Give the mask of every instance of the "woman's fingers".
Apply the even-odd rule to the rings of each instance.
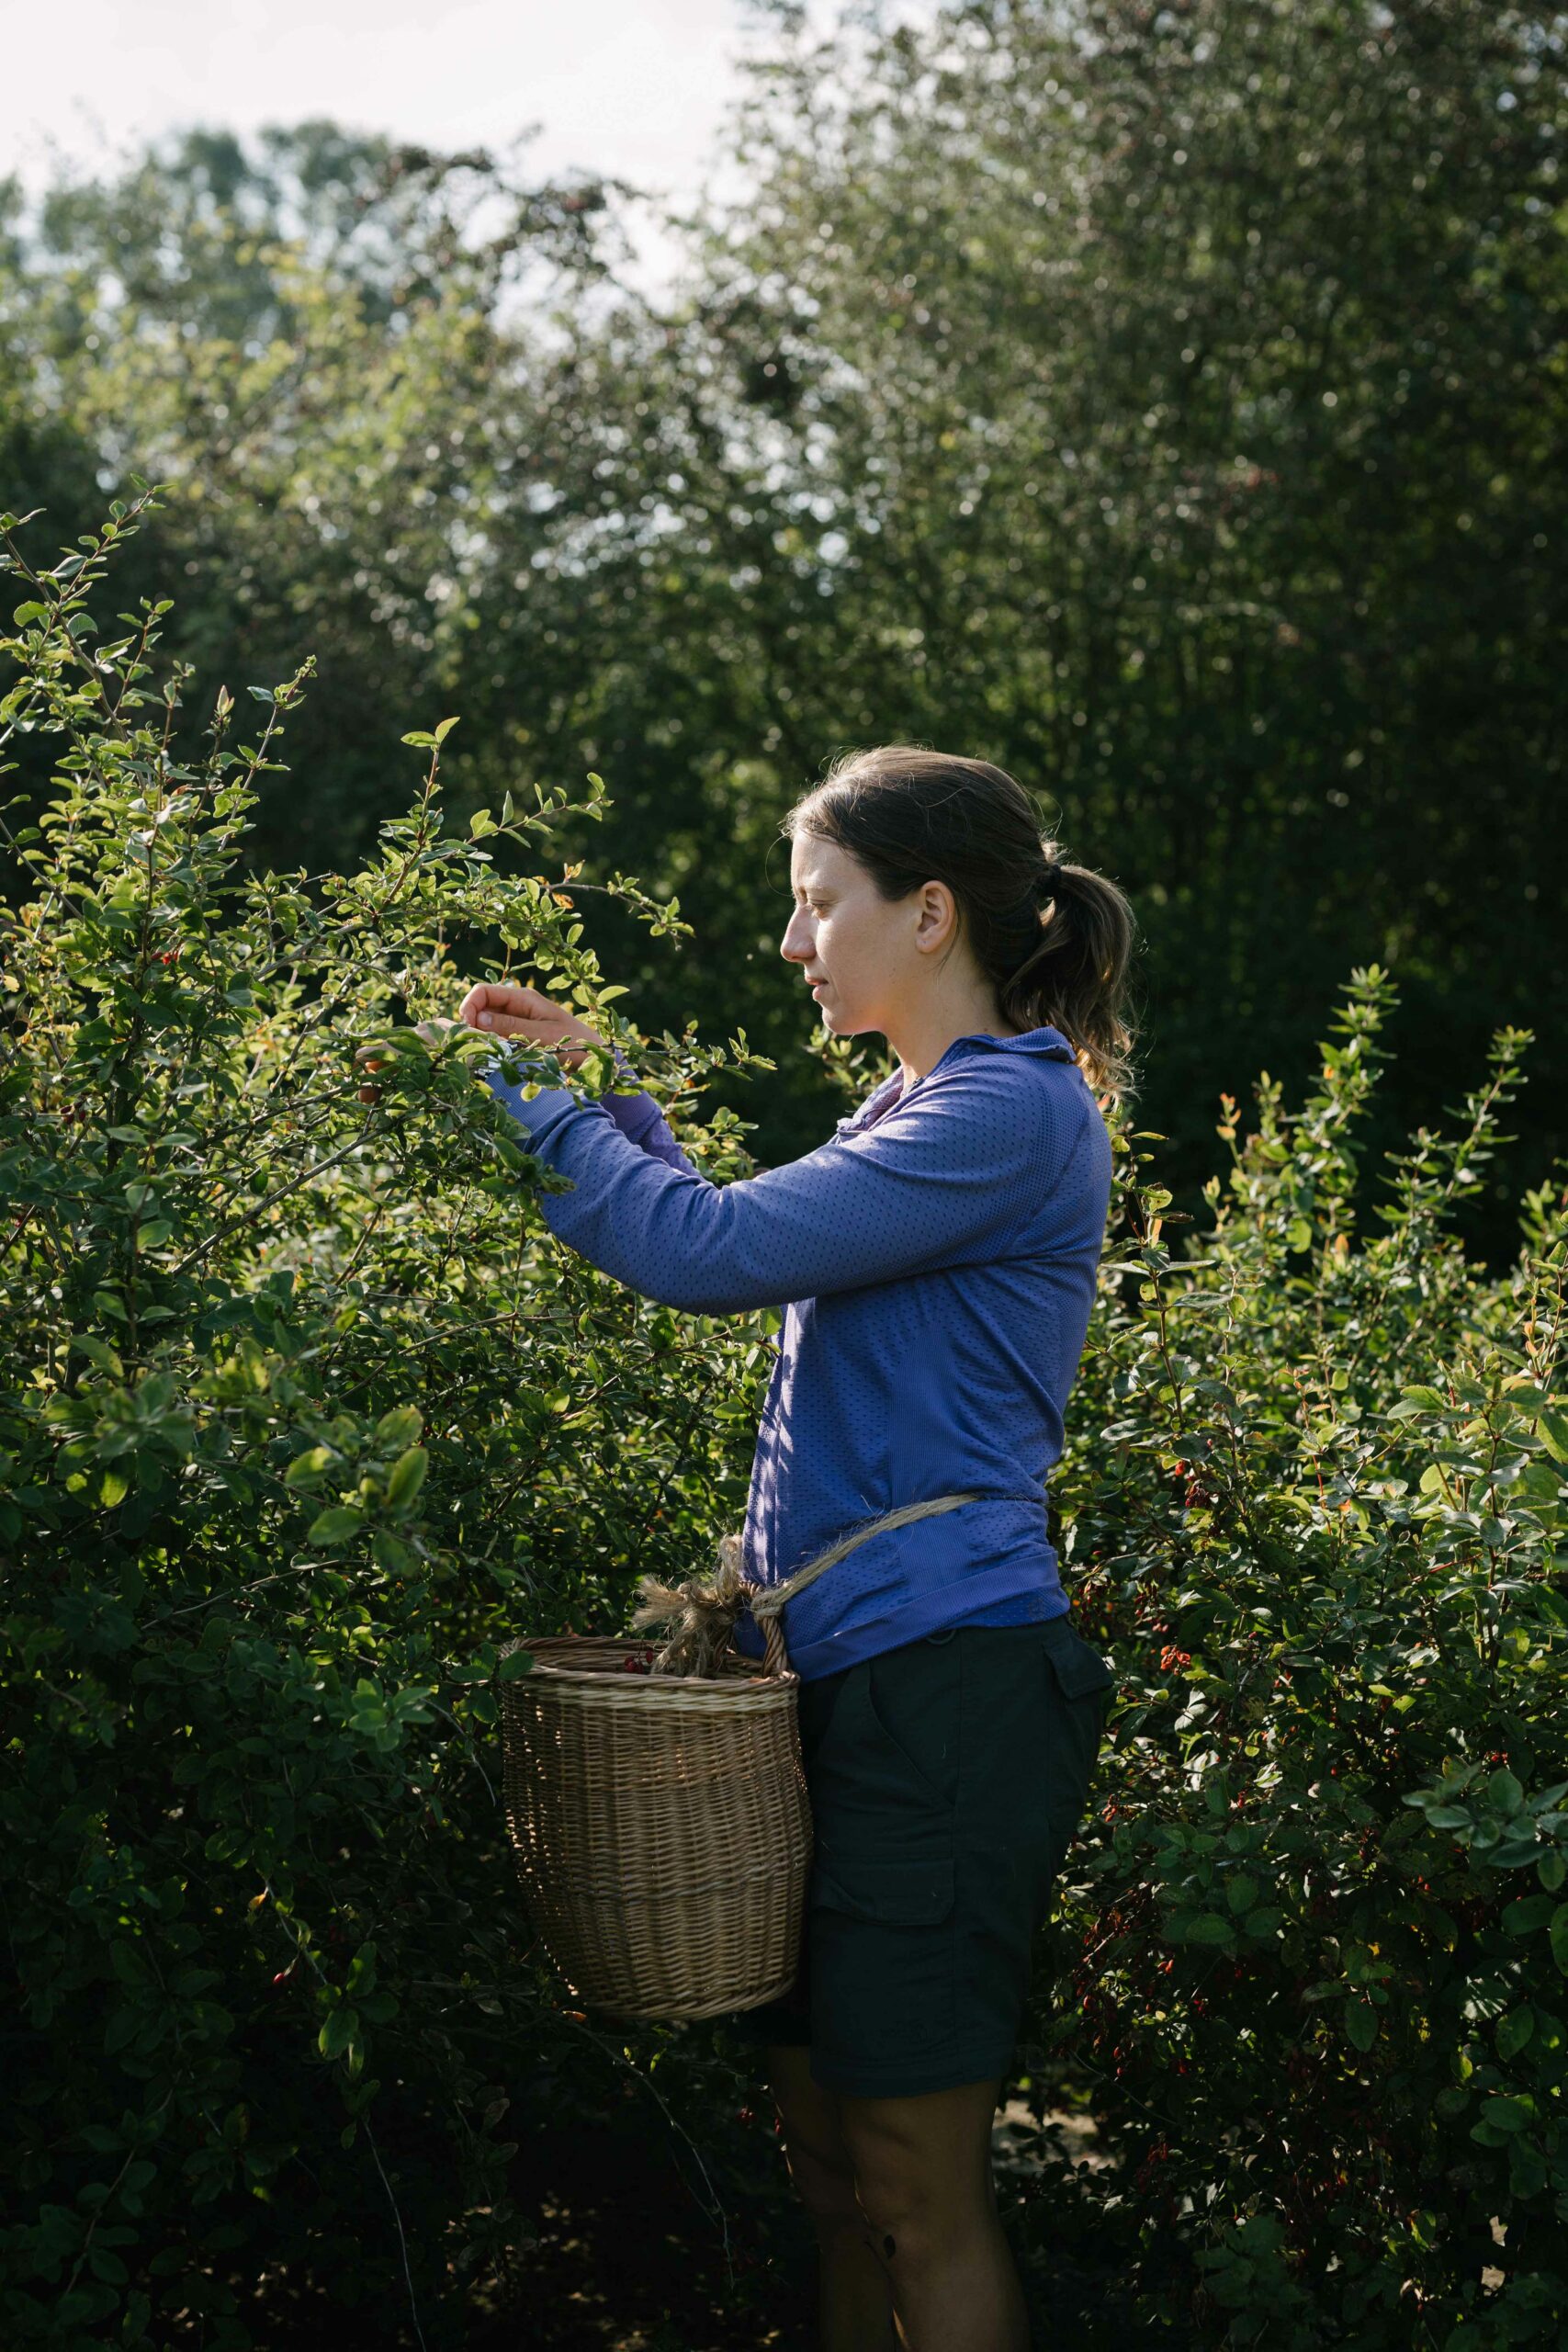
[[[560,1012],[545,995],[513,982],[480,982],[469,989],[459,1008],[458,1018],[471,1027],[491,1026],[479,1018],[486,1012],[526,1018]]]
[[[490,1034],[523,1036],[538,1043],[571,1042],[573,1035],[569,1017],[556,1012],[554,1015],[526,1016],[498,1011],[484,1010],[478,1014],[473,1024]]]
[[[502,1038],[515,1038],[541,1047],[555,1047],[566,1067],[576,1068],[581,1061],[584,1042],[598,1042],[597,1037],[578,1016],[538,991],[513,982],[479,983],[467,993],[460,1008],[460,1019],[471,1027]]]

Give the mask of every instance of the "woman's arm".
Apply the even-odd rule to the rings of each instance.
[[[464,998],[457,1018],[467,1025],[531,1046],[553,1046],[564,1069],[579,1068],[585,1048],[605,1043],[589,1023],[541,993],[513,980],[477,983]],[[678,1143],[653,1098],[638,1086],[622,1048],[612,1048],[616,1069],[626,1083],[624,1091],[614,1089],[599,1099],[615,1125],[633,1145],[651,1157],[693,1175],[698,1174]]]
[[[554,1232],[604,1271],[647,1296],[690,1312],[731,1313],[860,1287],[981,1256],[1029,1199],[1038,1199],[1066,1166],[1087,1126],[1090,1105],[1066,1088],[1044,1090],[1000,1056],[963,1062],[924,1080],[912,1096],[867,1129],[838,1136],[800,1160],[722,1187],[636,1148],[604,1105],[562,1088],[545,1089],[528,1101],[493,1068],[485,1074],[494,1093],[525,1130],[529,1150],[574,1182],[571,1193],[539,1195],[540,1211]]]
[[[644,1153],[694,1176],[698,1173],[674,1136],[654,1098],[636,1085],[635,1076],[620,1047],[614,1048],[617,1069],[635,1091],[613,1091],[598,1098],[622,1134]]]

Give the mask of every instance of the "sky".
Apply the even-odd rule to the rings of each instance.
[[[100,169],[149,136],[193,125],[242,130],[325,115],[354,130],[381,130],[435,147],[508,143],[534,123],[539,133],[524,150],[525,169],[540,177],[574,169],[615,175],[679,202],[730,186],[712,151],[723,115],[741,83],[736,60],[760,39],[747,0],[462,0],[440,7],[417,0],[72,0],[43,8],[8,0],[0,16],[10,95],[0,136],[0,174],[14,172],[36,187],[61,158],[76,169]],[[674,266],[675,252],[633,214],[642,276],[651,289]],[[829,0],[817,0],[811,21],[831,22]]]

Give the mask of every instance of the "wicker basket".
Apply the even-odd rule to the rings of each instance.
[[[626,1638],[554,1637],[509,1644],[532,1655],[532,1669],[502,1685],[505,1804],[527,1910],[549,1955],[580,2000],[622,2017],[662,2019],[696,2018],[754,2007],[786,1992],[796,1975],[806,1883],[811,1857],[811,1819],[796,1727],[797,1677],[730,1656],[716,1679],[626,1672],[627,1657],[646,1658],[648,1643]]]

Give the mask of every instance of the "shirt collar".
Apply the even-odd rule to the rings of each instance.
[[[932,1069],[939,1068],[957,1046],[964,1045],[1040,1056],[1076,1063],[1076,1056],[1069,1040],[1056,1028],[1046,1023],[1021,1034],[1000,1035],[982,1032],[965,1033],[952,1041]],[[840,1132],[857,1125],[881,1102],[890,1089],[900,1086],[901,1073],[896,1069],[865,1099],[856,1111],[837,1122]]]
[[[1063,1033],[1052,1025],[1044,1024],[1021,1034],[998,1035],[988,1033],[965,1033],[952,1043],[939,1061],[960,1044],[970,1044],[1007,1051],[1039,1054],[1057,1059],[1076,1059],[1073,1047]]]

